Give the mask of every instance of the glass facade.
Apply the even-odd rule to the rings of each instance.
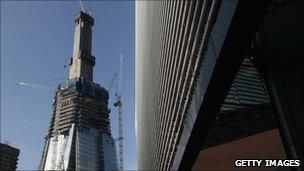
[[[221,108],[221,111],[238,110],[247,106],[252,105],[262,105],[269,104],[269,100],[268,95],[266,89],[266,87],[262,78],[254,67],[249,58],[245,58],[237,74],[233,83],[225,100]]]
[[[50,139],[50,141],[44,170],[68,170],[73,167],[77,170],[117,170],[118,168],[116,154],[115,143],[112,137],[106,134],[100,134],[97,129],[81,129],[75,130],[73,123],[68,135],[58,135]],[[71,149],[75,146],[75,150]],[[75,151],[75,155],[73,155],[73,151]],[[70,166],[74,164],[75,166]]]
[[[102,154],[101,161],[102,159],[103,170],[118,170],[117,157],[116,152],[116,148],[115,144],[114,139],[105,134],[102,134],[101,146],[102,152],[101,156]]]
[[[76,143],[76,170],[99,170],[98,162],[98,130],[94,129],[81,129],[83,130],[78,130],[77,134]]]
[[[211,128],[204,143],[202,146],[203,149],[229,142],[241,138],[245,137],[265,131],[276,128],[276,121],[273,115],[270,104],[264,81],[257,71],[254,67],[249,58],[244,58],[242,65],[241,65],[233,83],[220,110],[221,111],[217,114],[215,122]]]

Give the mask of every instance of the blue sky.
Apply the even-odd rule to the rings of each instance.
[[[65,62],[72,56],[72,46],[74,30],[74,22],[73,17],[80,9],[79,1],[1,1],[1,141],[10,141],[12,146],[19,148],[21,151],[19,158],[18,169],[22,170],[37,169],[40,159],[46,133],[51,115],[51,104],[54,94],[52,91],[16,86],[15,83],[21,81],[53,87],[56,87],[59,81],[50,81],[54,79],[66,77],[68,70],[64,68]],[[115,72],[118,72],[118,60],[120,52],[124,51],[125,56],[124,67],[123,90],[122,94],[124,106],[123,111],[124,116],[125,140],[125,169],[137,169],[137,164],[134,129],[134,1],[87,1],[87,3],[93,11],[93,16],[95,20],[95,24],[93,28],[93,54],[96,58],[96,64],[94,68],[94,81],[100,84],[107,89]],[[112,106],[111,121],[112,131],[115,139],[117,136],[117,114]],[[113,100],[113,93],[111,93],[111,100],[111,104]]]

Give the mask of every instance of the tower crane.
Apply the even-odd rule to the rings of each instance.
[[[66,170],[66,167],[64,161],[64,155],[66,150],[67,144],[67,138],[68,137],[64,136],[63,144],[60,151],[59,164],[56,164],[56,160],[58,159],[54,158],[51,162],[53,163],[53,165],[57,167],[57,170]],[[34,88],[46,90],[57,91],[56,89],[51,87],[40,85],[30,83],[22,82],[17,82],[16,85],[22,86],[30,88]],[[58,141],[57,137],[53,140],[54,142],[54,144],[55,148],[56,149]],[[57,155],[57,151],[55,150],[53,152],[53,156],[55,156]],[[61,134],[61,132],[56,132],[57,136]],[[62,80],[60,79],[54,79],[50,81],[57,80]]]
[[[17,82],[16,85],[27,87],[31,88],[35,88],[47,90],[56,91],[56,89],[51,87],[40,85],[33,84],[29,83],[21,82]]]
[[[91,17],[92,13],[90,12],[92,12],[91,8],[87,5],[88,4],[83,1],[85,0],[79,0],[79,1],[81,7],[81,11],[82,11],[90,15]],[[88,9],[87,11],[84,6],[84,4]]]
[[[124,166],[124,134],[123,123],[122,104],[122,96],[121,91],[122,91],[123,65],[123,53],[121,53],[119,60],[119,73],[116,73],[113,78],[114,80],[117,76],[118,78],[118,82],[116,85],[115,95],[116,99],[113,105],[117,108],[118,114],[118,138],[117,138],[119,145],[118,152],[119,150],[119,170],[123,170]],[[113,83],[110,84],[112,85]],[[113,86],[109,86],[111,87]]]
[[[111,92],[113,85],[117,78],[118,74],[119,73],[115,73],[113,77],[112,78],[111,82],[110,83],[109,90],[108,88],[109,94]]]

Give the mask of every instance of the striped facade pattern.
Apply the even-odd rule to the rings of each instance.
[[[136,70],[136,83],[135,87],[136,91],[136,104],[135,108],[136,130],[139,165],[139,169],[166,170],[170,170],[172,166],[180,140],[183,129],[183,121],[185,118],[191,102],[200,70],[204,59],[204,55],[209,43],[209,38],[220,3],[219,1],[207,1],[136,1],[136,58],[135,62]]]
[[[257,70],[254,67],[249,58],[244,58],[242,65],[241,65],[233,83],[229,91],[222,107],[221,106],[221,111],[237,110],[245,107],[249,105],[253,106],[262,105],[269,105],[270,101],[266,90],[266,86],[263,79],[259,74]]]
[[[222,105],[219,113],[217,114],[215,122],[210,129],[207,137],[202,145],[202,149],[210,148],[211,147],[233,141],[237,139],[242,138],[265,131],[276,128],[276,122],[271,109],[270,105],[270,101],[266,90],[266,86],[263,79],[250,61],[250,58],[245,57],[242,64],[239,69],[236,75],[233,83]]]

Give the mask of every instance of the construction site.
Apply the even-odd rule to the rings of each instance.
[[[82,10],[74,16],[75,26],[73,49],[73,54],[69,61],[69,73],[68,78],[58,85],[57,89],[54,89],[55,93],[52,105],[52,113],[47,133],[45,137],[45,142],[38,170],[123,170],[124,142],[123,144],[124,137],[122,113],[121,86],[123,67],[123,53],[119,57],[119,71],[115,73],[111,82],[108,90],[98,84],[93,82],[93,68],[95,65],[95,58],[92,54],[92,28],[95,22],[90,10],[85,9],[82,1],[79,0]],[[110,123],[110,116],[111,110],[109,105],[113,105],[117,109],[118,117],[118,138],[113,138]],[[26,87],[53,90],[49,87],[25,82],[18,82],[17,85]],[[109,104],[109,92],[113,89],[115,96],[115,100],[114,104]]]

